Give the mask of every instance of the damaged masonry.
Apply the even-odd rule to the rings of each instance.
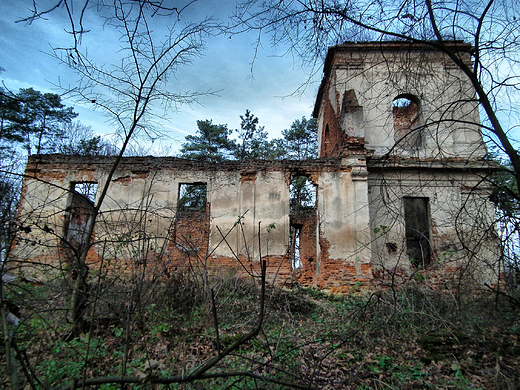
[[[54,271],[63,267],[85,245],[89,245],[88,261],[92,266],[103,259],[112,266],[129,267],[142,264],[165,274],[180,267],[199,267],[211,273],[234,269],[244,273],[258,270],[260,257],[268,261],[268,277],[280,283],[294,283],[345,292],[390,277],[408,277],[418,271],[439,285],[464,275],[479,283],[496,283],[499,271],[499,246],[493,225],[494,208],[489,199],[490,189],[485,179],[496,167],[486,159],[486,150],[480,129],[478,108],[471,85],[457,67],[443,54],[427,46],[390,42],[339,45],[330,49],[325,62],[324,77],[316,100],[314,115],[318,120],[319,159],[303,161],[228,161],[216,164],[174,158],[138,157],[121,159],[95,224],[93,241],[88,244],[84,239],[96,199],[96,189],[104,185],[115,158],[39,155],[29,157],[18,218],[20,230],[11,255],[25,264],[53,264]],[[291,212],[290,186],[295,178],[304,176],[316,190],[315,206]],[[451,48],[466,62],[470,59],[468,44],[454,42]],[[23,271],[45,278],[40,268],[24,267]]]

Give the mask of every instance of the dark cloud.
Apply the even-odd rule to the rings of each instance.
[[[212,119],[216,123],[227,123],[231,129],[238,127],[240,122],[239,116],[249,109],[257,116],[270,134],[276,137],[295,120],[304,115],[310,117],[316,87],[311,87],[303,97],[280,98],[292,94],[308,77],[292,61],[291,57],[277,57],[283,50],[277,51],[268,46],[258,47],[254,67],[250,66],[255,56],[254,42],[258,36],[252,34],[229,37],[220,36],[209,39],[203,57],[195,59],[191,65],[181,68],[168,86],[176,91],[213,91],[217,95],[200,98],[202,105],[182,108],[180,112],[171,115],[166,125],[171,137],[182,142],[185,135],[196,131],[196,120]],[[48,20],[39,20],[29,26],[15,21],[27,15],[27,10],[32,4],[31,0],[0,2],[0,64],[5,70],[0,76],[8,88],[15,89],[31,86],[38,90],[58,92],[56,85],[73,86],[77,81],[76,75],[47,54],[52,46],[70,44],[70,37],[64,31],[64,15],[57,12],[49,16]],[[103,28],[102,21],[93,14],[87,21],[92,31],[85,37],[83,44],[93,57],[105,64],[110,64],[113,53],[117,52],[117,35],[108,27]],[[223,20],[229,16],[234,8],[234,2],[202,0],[190,6],[180,24],[207,16]],[[79,120],[93,126],[95,132],[108,133],[112,131],[99,112],[93,112],[86,107],[77,106],[76,110],[80,113]]]

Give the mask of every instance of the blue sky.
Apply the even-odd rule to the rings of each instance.
[[[164,130],[174,147],[179,147],[187,134],[194,134],[197,128],[196,121],[209,119],[218,124],[227,124],[231,130],[240,127],[240,116],[248,109],[259,118],[259,122],[272,137],[279,137],[282,130],[289,127],[293,120],[311,116],[319,79],[315,78],[303,95],[290,96],[309,78],[300,63],[289,55],[284,55],[286,48],[272,48],[269,44],[269,37],[265,37],[257,53],[254,68],[251,72],[251,63],[255,55],[254,43],[257,38],[256,33],[210,38],[201,58],[196,58],[191,66],[180,68],[172,82],[178,90],[201,91],[219,91],[214,95],[200,98],[201,105],[183,106],[179,112],[171,114],[164,124]],[[8,89],[16,91],[20,88],[32,87],[43,92],[62,93],[57,85],[74,86],[78,79],[73,72],[48,54],[52,46],[65,46],[71,39],[64,31],[67,26],[63,8],[56,10],[44,20],[38,20],[30,25],[14,22],[28,15],[28,8],[32,7],[32,0],[2,0],[0,4],[0,66],[6,70],[0,74],[0,79]],[[91,29],[83,43],[98,62],[109,63],[115,60],[111,46],[117,39],[115,33],[102,25],[96,14],[92,12],[86,22]],[[215,17],[224,22],[234,9],[235,1],[199,0],[188,9],[187,18],[199,18],[204,15]],[[79,115],[78,120],[86,125],[90,125],[96,133],[109,134],[114,131],[100,113],[76,104],[72,101],[65,100],[66,104],[72,106]],[[44,0],[37,3],[43,5],[58,1]]]

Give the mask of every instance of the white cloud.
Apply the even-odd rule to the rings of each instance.
[[[290,95],[307,79],[307,75],[293,64],[293,59],[289,57],[276,57],[277,51],[268,46],[259,47],[252,74],[251,65],[255,55],[255,34],[234,36],[230,39],[223,36],[210,39],[202,58],[195,58],[192,65],[181,67],[175,78],[171,78],[168,88],[174,92],[197,91],[220,91],[215,95],[203,96],[199,99],[202,105],[184,106],[164,123],[164,128],[173,139],[181,145],[186,134],[193,134],[197,131],[196,121],[209,119],[218,124],[227,124],[231,130],[240,127],[240,116],[248,109],[259,118],[260,123],[269,132],[271,137],[279,137],[283,129],[288,128],[293,121],[303,116],[310,117],[315,96],[312,86],[302,97],[280,97]],[[29,0],[17,2],[1,2],[0,7],[0,41],[8,50],[0,50],[0,65],[8,70],[3,74],[6,85],[13,89],[32,87],[37,90],[59,93],[53,83],[73,87],[77,85],[77,79],[65,66],[59,65],[57,61],[42,52],[48,48],[50,43],[56,45],[63,39],[71,39],[63,33],[62,14],[55,13],[49,21],[39,21],[30,26],[14,24],[15,20],[26,13],[25,9],[33,3]],[[109,64],[116,60],[118,42],[116,33],[109,27],[103,28],[99,19],[93,13],[86,21],[93,32],[87,34],[83,42],[89,53],[102,64]],[[222,18],[232,12],[235,2],[231,1],[204,0],[195,3],[186,15],[199,18],[206,12]],[[80,114],[78,119],[85,124],[92,126],[95,132],[106,134],[113,132],[99,111],[93,111],[84,106],[75,105],[75,110]]]

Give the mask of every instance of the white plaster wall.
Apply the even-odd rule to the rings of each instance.
[[[321,172],[318,183],[319,234],[329,242],[329,258],[350,261],[358,263],[366,263],[370,261],[369,249],[368,223],[368,205],[366,180],[360,180],[354,181],[350,172]]]
[[[370,217],[371,223],[373,264],[389,268],[397,266],[404,269],[410,269],[410,262],[406,255],[406,247],[404,218],[403,197],[429,197],[430,214],[432,225],[436,227],[437,235],[446,237],[443,243],[446,247],[445,251],[459,250],[460,248],[454,226],[454,221],[461,206],[460,191],[461,181],[450,180],[446,177],[436,177],[427,173],[397,173],[387,172],[383,183],[378,177],[370,176]],[[397,243],[397,254],[392,254],[388,252],[385,243]],[[430,239],[433,234],[430,230]],[[443,250],[438,247],[433,249]]]
[[[68,194],[63,183],[56,181],[49,183],[32,180],[26,183],[27,191],[23,197],[22,202],[23,208],[19,215],[19,222],[21,226],[30,228],[30,232],[19,232],[18,236],[19,238],[18,243],[12,256],[23,260],[51,253],[57,254],[57,250],[59,243],[59,237],[63,232],[64,214],[67,204]],[[37,246],[32,244],[37,242]]]
[[[23,260],[36,258],[40,256],[48,256],[57,260],[56,268],[60,266],[61,258],[58,250],[64,231],[66,211],[72,200],[72,195],[70,191],[73,182],[90,182],[99,180],[100,173],[90,171],[72,170],[67,172],[60,172],[41,180],[26,178],[24,182],[26,189],[22,197],[19,209],[18,222],[21,226],[30,228],[30,232],[19,231],[17,243],[12,252],[13,257]]]
[[[171,227],[177,205],[179,185],[199,182],[207,184],[207,199],[210,204],[210,232],[209,249],[212,255],[219,256],[249,255],[258,261],[258,221],[260,223],[262,255],[285,255],[289,226],[288,213],[289,189],[281,172],[258,173],[254,182],[245,181],[241,183],[241,176],[238,172],[202,171],[163,171],[153,177],[149,175],[146,180],[134,177],[130,182],[124,184],[114,181],[109,190],[108,199],[103,208],[112,219],[112,227],[122,220],[129,230],[133,223],[137,224],[135,209],[146,207],[154,214],[153,218],[158,237],[171,231]],[[132,210],[113,213],[114,209],[122,209],[127,204]],[[125,172],[118,172],[116,177],[124,177]],[[110,229],[107,234],[114,233],[114,229]],[[227,243],[223,240],[222,233],[226,238]],[[158,246],[163,243],[159,239]]]
[[[210,248],[217,248],[213,254],[232,257],[233,253],[250,257],[255,261],[259,259],[259,255],[273,255],[282,256],[286,254],[289,231],[289,189],[283,172],[264,172],[257,173],[254,181],[247,181],[241,182],[240,175],[236,176],[235,181],[219,188],[212,197],[211,212],[211,231]],[[223,236],[216,230],[217,225],[225,234],[234,227],[233,231],[227,238],[229,245],[220,242]],[[260,252],[258,238],[260,231],[261,245]],[[235,226],[240,219],[241,226]]]
[[[236,172],[232,173],[226,172],[218,172],[215,177],[215,181],[212,185],[211,198],[210,200],[211,204],[210,239],[209,246],[210,252],[216,255],[233,256],[233,252],[237,253],[239,247],[240,231],[239,226],[235,226],[238,222],[241,215],[240,173]],[[223,238],[217,229],[221,230],[231,248],[223,240]]]
[[[138,242],[145,236],[150,242],[148,249],[158,252],[169,243],[176,216],[179,183],[207,183],[207,198],[210,205],[210,232],[209,250],[216,256],[250,255],[254,260],[259,260],[259,254],[282,256],[286,254],[289,231],[289,188],[283,172],[271,172],[257,173],[254,181],[241,181],[241,173],[224,171],[189,171],[167,170],[152,171],[145,175],[133,174],[129,171],[120,170],[116,172],[109,189],[95,228],[96,241],[102,242],[106,239],[109,243],[106,247],[97,246],[96,251],[101,255],[120,258],[138,256],[143,249]],[[26,180],[27,189],[19,219],[24,226],[32,226],[31,232],[25,234],[24,238],[39,245],[34,246],[23,244],[16,247],[16,257],[27,258],[42,255],[58,255],[59,238],[63,233],[66,211],[72,197],[68,191],[72,182],[98,181],[98,197],[106,179],[107,172],[100,169],[94,173],[77,170],[57,179],[45,178],[46,181]],[[225,235],[232,230],[227,239],[230,247],[223,242],[217,226]],[[258,232],[260,222],[261,237],[259,250]],[[242,215],[241,226],[235,226]]]
[[[393,129],[392,102],[398,95],[409,94],[416,96],[421,102],[422,119],[426,127],[423,131],[426,142],[425,146],[419,150],[397,150],[404,156],[412,155],[422,157],[468,157],[477,158],[483,156],[486,152],[479,129],[479,117],[476,103],[467,100],[474,99],[474,93],[471,85],[461,71],[454,67],[439,53],[410,55],[385,52],[384,57],[378,51],[348,53],[340,50],[336,54],[337,58],[330,75],[328,97],[336,111],[336,115],[340,115],[342,107],[343,97],[346,91],[354,90],[359,103],[363,108],[364,128],[351,135],[364,134],[368,149],[374,149],[377,155],[381,155],[389,151],[395,144]],[[357,66],[352,66],[353,61]],[[471,125],[466,122],[475,123]]]
[[[411,265],[406,253],[405,226],[404,218],[403,197],[429,197],[431,225],[430,237],[433,249],[437,251],[437,256],[432,259],[435,264],[457,266],[470,262],[474,263],[469,269],[473,272],[480,269],[480,282],[493,282],[493,272],[498,269],[499,254],[494,234],[494,212],[485,188],[468,192],[463,188],[471,188],[478,184],[478,177],[469,174],[455,173],[448,175],[436,175],[430,172],[398,172],[386,171],[383,183],[378,175],[371,174],[369,179],[370,225],[372,236],[372,261],[376,268],[392,269],[396,267],[411,270]],[[397,254],[389,253],[385,243],[397,243]],[[475,252],[471,253],[466,250],[472,248]]]

